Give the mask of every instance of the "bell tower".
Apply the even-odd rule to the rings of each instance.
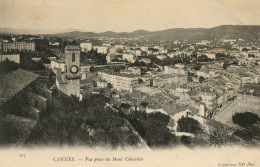
[[[68,80],[75,79],[80,79],[80,47],[78,46],[66,46],[65,49],[65,61],[67,77]]]
[[[81,100],[80,87],[80,47],[78,46],[66,46],[65,49],[65,66],[66,71],[65,73],[61,73],[61,71],[57,76],[56,81],[56,85],[60,91],[61,91],[69,96],[71,95],[75,95],[75,96],[80,98]]]

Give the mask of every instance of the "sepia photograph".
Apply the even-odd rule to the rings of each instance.
[[[168,166],[201,167],[260,166],[260,88],[260,1],[256,0],[0,0],[0,167],[20,167],[42,166],[46,167],[87,166],[138,166],[161,167]]]

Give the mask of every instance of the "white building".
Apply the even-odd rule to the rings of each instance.
[[[117,50],[120,49],[124,49],[124,45],[116,45],[113,47]]]
[[[65,62],[61,61],[52,60],[51,63],[50,67],[54,72],[56,68],[57,69],[61,69],[61,72],[65,72],[66,67],[65,66]]]
[[[86,43],[80,43],[81,52],[82,51],[90,51],[92,48],[92,43],[88,42],[84,42]]]
[[[168,57],[165,55],[158,55],[157,58],[161,60],[166,59]]]
[[[2,44],[2,48],[4,52],[7,52],[12,50],[16,50],[23,51],[21,50],[31,51],[35,51],[35,43],[33,42],[3,42]]]
[[[8,60],[13,61],[19,64],[20,62],[20,54],[2,54],[4,55],[0,55],[0,62],[4,61],[8,59]]]
[[[129,62],[134,63],[135,61],[135,55],[134,54],[129,52],[125,52],[125,54],[124,52],[122,56],[123,60],[127,60]]]
[[[98,72],[98,74],[101,78],[101,79],[105,80],[112,85],[113,88],[119,90],[126,90],[132,92],[134,86],[135,87],[138,83],[138,76],[133,74],[120,74],[122,73],[114,74],[110,74],[102,72]]]

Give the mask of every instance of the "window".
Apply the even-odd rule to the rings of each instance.
[[[72,62],[75,62],[75,53],[72,53]]]

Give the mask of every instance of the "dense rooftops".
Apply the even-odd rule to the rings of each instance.
[[[246,84],[240,89],[242,90],[238,93],[241,94],[250,95],[258,97],[260,97],[260,84]]]
[[[106,72],[101,72],[99,73],[104,73],[108,75],[113,75],[118,76],[131,78],[138,77],[138,75],[134,74],[120,73],[114,73],[110,72],[112,73]]]

